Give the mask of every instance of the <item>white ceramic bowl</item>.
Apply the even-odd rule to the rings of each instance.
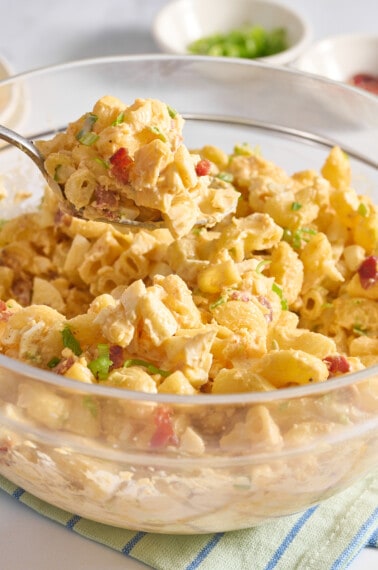
[[[176,0],[163,7],[157,15],[153,24],[153,33],[156,43],[163,52],[178,54],[188,54],[188,44],[200,38],[217,33],[226,33],[245,24],[259,25],[268,30],[280,27],[287,29],[288,48],[277,54],[261,58],[264,62],[279,65],[283,65],[297,58],[309,44],[311,37],[311,27],[299,13],[288,7],[270,0]]]
[[[348,83],[355,74],[364,73],[369,74],[378,75],[378,35],[353,34],[328,37],[313,45],[298,58],[292,65],[300,70],[320,75],[331,79]]]

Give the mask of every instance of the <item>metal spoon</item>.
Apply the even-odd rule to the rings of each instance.
[[[1,139],[25,153],[33,161],[40,171],[47,182],[49,186],[58,197],[63,211],[71,216],[83,219],[88,219],[67,200],[64,189],[64,185],[60,185],[50,176],[46,170],[43,157],[33,142],[25,138],[7,127],[0,125],[0,139]],[[100,218],[90,219],[93,221],[108,223],[116,227],[124,226],[137,228],[152,229],[162,228],[166,227],[165,221],[141,221],[126,219],[123,216],[115,219]],[[203,226],[209,224],[210,220],[205,219],[196,221],[196,225]]]

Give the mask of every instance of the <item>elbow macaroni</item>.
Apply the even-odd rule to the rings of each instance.
[[[100,98],[91,112],[69,125],[67,132],[38,143],[50,175],[64,185],[67,197],[77,209],[116,209],[136,219],[163,218],[169,229],[120,231],[102,222],[78,220],[60,212],[58,203],[48,189],[39,214],[24,214],[4,224],[0,231],[0,349],[2,353],[83,382],[97,382],[141,391],[184,394],[265,391],[327,380],[331,374],[326,358],[343,357],[353,371],[378,360],[378,277],[368,288],[360,281],[359,266],[378,251],[377,209],[367,197],[359,196],[351,186],[349,161],[339,148],[333,149],[320,172],[307,170],[289,175],[251,149],[229,154],[209,144],[191,153],[182,142],[183,119],[160,101],[139,99],[129,107],[111,96]],[[109,350],[107,367],[101,379],[94,367],[103,346]],[[267,437],[280,442],[262,407],[259,420],[269,423]],[[213,217],[213,227],[192,228],[202,215]],[[121,147],[129,157],[123,165],[114,167],[114,156]],[[211,166],[205,175],[198,174],[196,166],[203,159]],[[63,340],[64,329],[72,335],[73,341]],[[26,387],[23,404],[30,406]]]

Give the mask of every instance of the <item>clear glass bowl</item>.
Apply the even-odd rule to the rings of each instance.
[[[203,533],[244,528],[303,510],[343,490],[378,464],[378,366],[324,383],[261,393],[189,396],[155,395],[78,382],[40,370],[0,355],[0,473],[36,496],[59,507],[103,523],[133,529],[164,533]],[[180,111],[187,120],[183,135],[189,148],[214,143],[230,152],[236,142],[247,140],[262,147],[265,156],[290,171],[320,167],[333,144],[339,144],[349,155],[360,193],[377,193],[378,99],[341,84],[291,70],[268,67],[258,63],[185,56],[138,56],[106,58],[72,63],[26,73],[0,83],[0,92],[21,84],[25,97],[25,112],[19,116],[18,132],[34,139],[48,136],[91,108],[98,98],[108,93],[130,103],[137,97],[158,98]],[[2,145],[0,152],[0,173],[10,196],[1,203],[1,219],[37,207],[44,183],[30,160],[15,149]],[[154,449],[149,443],[158,417],[168,415],[185,430],[185,446]],[[56,411],[55,421],[23,405],[25,395],[35,392]],[[33,195],[15,206],[11,189],[20,188]],[[263,418],[267,413],[273,421],[271,431]],[[77,424],[78,409],[85,421]],[[59,413],[65,413],[64,426],[59,420]]]

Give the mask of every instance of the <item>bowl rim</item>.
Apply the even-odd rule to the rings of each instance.
[[[299,39],[291,46],[279,53],[259,58],[250,59],[250,61],[264,61],[273,63],[275,58],[279,59],[281,55],[287,57],[287,61],[292,61],[300,50],[304,50],[310,43],[313,35],[312,28],[308,19],[299,11],[292,7],[275,0],[250,0],[251,4],[268,5],[274,9],[278,9],[280,12],[288,14],[291,18],[297,22],[301,29]],[[189,55],[175,49],[169,41],[167,42],[161,31],[161,20],[176,6],[185,5],[189,6],[192,0],[171,0],[157,12],[153,20],[151,30],[155,41],[161,49],[171,54]]]
[[[295,66],[293,62],[286,65],[274,65],[267,63],[265,58],[250,59],[233,57],[217,57],[211,56],[158,53],[147,53],[145,54],[117,54],[93,57],[88,57],[47,65],[34,67],[11,75],[0,80],[0,87],[39,75],[50,74],[50,73],[63,71],[66,69],[108,63],[126,61],[178,61],[196,63],[205,62],[217,65],[236,65],[260,68],[264,69],[268,72],[275,71],[287,74],[309,77],[319,83],[335,85],[344,90],[351,90],[360,97],[369,99],[378,105],[378,98],[369,92],[331,78],[301,69]]]
[[[314,55],[324,57],[324,55],[329,53],[329,49],[332,51],[337,44],[341,44],[345,42],[351,42],[349,41],[357,42],[357,50],[358,48],[358,43],[362,41],[370,43],[376,43],[378,46],[378,34],[370,33],[345,33],[341,34],[336,34],[324,37],[313,43],[296,59],[289,65],[296,67],[297,63],[301,63],[306,60],[306,64]],[[302,71],[306,71],[303,69],[298,67]]]
[[[273,402],[309,396],[314,396],[336,391],[362,382],[378,374],[378,364],[343,376],[333,378],[327,381],[279,389],[263,392],[249,392],[222,394],[199,394],[191,395],[152,393],[130,390],[106,385],[85,383],[71,378],[59,375],[44,369],[37,368],[13,358],[0,354],[0,367],[12,373],[20,374],[23,381],[29,380],[41,382],[53,387],[95,396],[123,400],[143,401],[147,403],[174,404],[182,405],[193,404],[204,406],[212,405],[245,404]]]
[[[268,402],[315,395],[348,387],[378,374],[378,364],[346,375],[334,378],[329,381],[286,388],[263,392],[250,392],[223,394],[201,394],[191,395],[169,394],[155,394],[96,384],[85,383],[59,375],[47,370],[37,368],[7,356],[0,354],[0,367],[12,373],[22,375],[24,380],[28,379],[36,381],[41,381],[45,384],[73,392],[88,393],[102,397],[149,402],[173,404],[194,404],[202,406],[226,404],[246,404]],[[350,85],[342,84],[338,81],[290,67],[280,67],[272,66],[261,61],[249,60],[238,58],[215,58],[211,56],[198,56],[159,54],[140,54],[138,55],[114,55],[91,58],[84,58],[31,69],[0,80],[0,87],[9,83],[20,82],[27,79],[62,71],[71,68],[115,62],[126,61],[156,61],[213,62],[218,61],[217,65],[236,65],[262,68],[268,71],[274,70],[286,74],[305,76],[315,79],[319,84],[337,84],[341,89],[353,91],[357,97],[362,99],[367,98],[378,106],[378,97]]]

